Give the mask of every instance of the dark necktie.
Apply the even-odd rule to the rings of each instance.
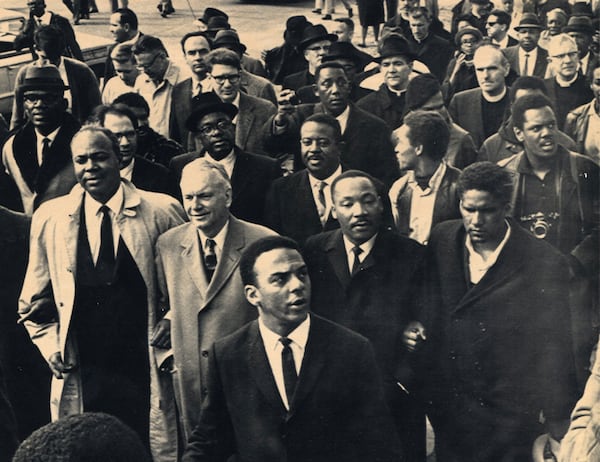
[[[522,75],[525,76],[529,75],[528,74],[529,60],[529,53],[525,53],[524,67],[522,71]]]
[[[204,257],[204,263],[209,281],[210,281],[217,265],[217,259],[215,251],[216,242],[212,239],[207,239],[206,242]]]
[[[318,197],[318,202],[319,200],[318,208],[319,214],[322,224],[324,224],[326,220],[325,211],[326,213],[326,200],[324,192],[325,188],[328,184],[324,181],[319,182]]]
[[[110,216],[110,210],[105,204],[99,209],[103,213],[100,230],[100,247],[98,257],[96,264],[96,268],[103,271],[104,270],[111,271],[115,264],[114,245],[111,217]]]
[[[364,251],[358,246],[356,246],[352,248],[352,250],[354,254],[354,259],[352,267],[351,274],[353,276],[360,271],[360,262],[359,255]]]
[[[46,137],[42,139],[42,154],[41,158],[42,158],[40,165],[42,165],[46,160],[48,156],[50,147],[50,139]]]
[[[296,386],[297,380],[297,374],[292,350],[290,346],[292,340],[286,337],[282,337],[278,340],[283,344],[282,355],[282,366],[285,389],[288,403],[288,407],[291,407],[292,400]]]

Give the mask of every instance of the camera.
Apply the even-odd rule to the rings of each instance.
[[[526,221],[531,222],[529,229],[533,236],[539,239],[545,239],[552,225],[551,221],[555,221],[559,216],[559,214],[555,212],[552,212],[547,215],[542,212],[538,212],[536,213],[521,217],[521,221]]]

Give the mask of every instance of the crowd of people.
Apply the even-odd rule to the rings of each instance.
[[[69,21],[46,10],[44,0],[29,0],[31,14],[14,46],[30,49],[35,59],[17,71],[11,124],[2,133],[0,189],[0,265],[3,271],[0,354],[0,461],[58,461],[109,460],[198,461],[426,461],[428,421],[432,425],[437,462],[600,461],[600,356],[595,353],[599,330],[600,124],[600,74],[598,4],[546,0],[515,7],[512,1],[461,0],[446,27],[435,1],[402,0],[386,2],[388,22],[370,20],[357,2],[364,46],[366,27],[376,25],[377,54],[373,56],[353,46],[353,4],[344,2],[349,17],[336,18],[332,31],[300,15],[288,18],[281,45],[253,58],[226,13],[211,6],[179,42],[190,76],[177,66],[159,37],[146,33],[132,9],[114,4],[109,26],[113,41],[101,80],[84,62]],[[334,0],[314,8],[332,20]]]

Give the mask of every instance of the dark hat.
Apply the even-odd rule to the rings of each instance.
[[[223,16],[215,16],[211,17],[207,23],[207,32],[211,32],[215,33],[220,30],[226,30],[231,29],[230,25],[227,18]]]
[[[315,25],[308,25],[304,30],[298,47],[302,50],[306,49],[310,44],[320,41],[327,40],[333,42],[337,42],[337,35],[328,33],[326,28],[322,25],[319,24]]]
[[[513,28],[517,31],[521,29],[531,28],[540,29],[540,30],[544,28],[541,23],[538,17],[535,13],[524,13],[522,16],[520,21],[518,25]]]
[[[206,24],[207,24],[211,18],[220,16],[225,18],[225,20],[228,20],[228,15],[224,12],[218,9],[210,7],[207,7],[204,11],[203,16],[198,19]]]
[[[461,46],[460,45],[461,40],[464,35],[473,35],[478,39],[476,40],[480,41],[484,38],[480,30],[474,27],[471,26],[467,26],[460,29],[456,32],[455,38],[455,42],[457,46]]]
[[[323,62],[334,61],[340,59],[351,59],[359,70],[362,70],[369,62],[373,61],[372,56],[357,49],[354,45],[349,42],[342,42],[338,41],[333,43],[325,57],[323,58]]]
[[[413,110],[419,109],[424,104],[432,97],[436,94],[441,91],[441,87],[437,77],[430,73],[417,75],[409,81],[406,89],[405,98],[405,114]]]
[[[594,16],[592,11],[591,4],[586,2],[577,2],[572,5],[571,12],[571,16],[587,16],[591,18]]]
[[[592,35],[594,34],[594,29],[592,25],[592,19],[586,16],[572,16],[568,21],[567,25],[564,27],[563,31],[564,33],[573,32],[580,32]]]
[[[225,48],[232,49],[242,54],[247,50],[246,46],[240,42],[239,36],[235,30],[230,29],[228,30],[219,30],[216,35],[213,41],[212,45],[213,49],[221,48]]]
[[[415,53],[411,50],[408,41],[402,36],[398,34],[389,34],[383,41],[379,49],[379,56],[373,59],[377,62],[381,62],[381,60],[394,56],[403,56],[410,60],[414,60],[416,57]]]
[[[303,32],[306,27],[311,24],[304,15],[297,16],[292,16],[287,19],[286,24],[286,31],[292,32],[296,32],[300,33]]]
[[[207,92],[205,93],[201,93],[194,98],[192,105],[192,111],[185,123],[187,129],[193,132],[196,131],[196,123],[204,116],[211,113],[222,112],[228,115],[233,119],[238,114],[238,109],[232,104],[223,102],[215,92]]]
[[[473,4],[484,5],[489,5],[490,3],[490,1],[488,0],[471,0],[469,1]]]
[[[24,82],[17,88],[23,92],[33,90],[37,90],[50,91],[58,93],[62,93],[70,87],[65,85],[62,79],[58,68],[52,65],[39,66],[33,65],[27,66]]]

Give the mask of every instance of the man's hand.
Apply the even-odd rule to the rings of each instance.
[[[55,352],[57,353],[52,354],[48,360],[49,366],[54,376],[58,379],[63,379],[63,373],[67,373],[73,371],[75,366],[71,365],[64,365],[60,352]]]
[[[170,320],[166,319],[161,319],[156,325],[154,329],[153,334],[151,341],[151,345],[157,348],[166,349],[172,348],[171,347],[170,324]]]
[[[282,126],[287,125],[288,117],[295,113],[295,105],[292,103],[296,96],[294,91],[290,89],[283,89],[279,94],[277,98],[277,106],[278,104],[277,112],[274,119],[275,126]]]
[[[421,323],[417,321],[411,321],[404,330],[403,335],[403,342],[405,346],[409,352],[413,352],[420,348],[423,342],[427,339],[425,329]]]

